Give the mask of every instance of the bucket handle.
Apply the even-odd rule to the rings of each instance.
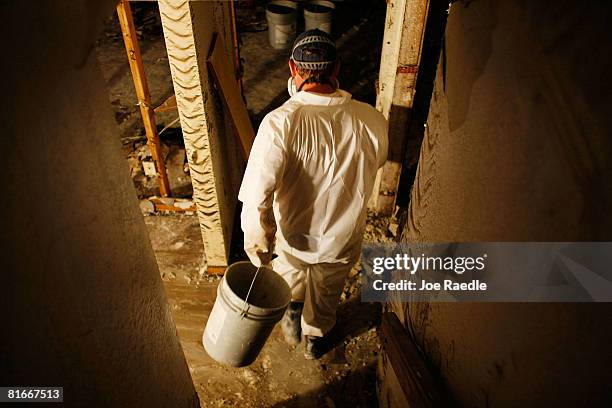
[[[241,318],[245,317],[248,310],[249,305],[248,302],[249,297],[255,281],[258,275],[258,274],[261,267],[262,266],[258,267],[251,283],[246,296],[243,307],[241,311]]]

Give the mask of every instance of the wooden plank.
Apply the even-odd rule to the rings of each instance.
[[[235,7],[235,0],[230,0],[230,12],[232,40],[234,55],[233,53],[234,61],[235,77],[238,82],[240,92],[244,101],[244,96],[242,93],[243,89],[242,88],[242,66],[240,58],[239,35],[237,29],[237,19]]]
[[[157,198],[150,198],[148,200],[153,204],[156,211],[184,212],[196,212],[197,208],[195,204],[188,206],[179,206],[174,203],[172,198],[170,203],[165,202],[161,199]]]
[[[176,99],[176,95],[173,94],[173,95],[168,98],[159,106],[154,109],[155,114],[156,113],[172,111],[177,111],[178,109]]]
[[[420,59],[423,39],[429,4],[429,0],[388,0],[380,72],[380,91],[377,98],[377,107],[389,121],[389,154],[388,161],[378,173],[369,207],[380,213],[389,215],[394,212],[403,155],[403,151],[406,145],[406,137],[410,114],[412,106]]]
[[[227,195],[233,191],[228,166],[237,165],[235,160],[230,163],[223,149],[224,142],[219,135],[223,133],[223,122],[215,119],[222,116],[214,104],[214,98],[210,97],[212,90],[205,60],[214,30],[218,30],[215,20],[215,7],[222,7],[222,3],[209,1],[192,3],[186,0],[163,0],[158,3],[159,7],[181,126],[194,190],[193,199],[196,205],[208,264],[219,267],[227,266],[234,216],[236,197]]]
[[[222,275],[225,273],[226,267],[220,266],[207,266],[207,271],[209,274],[218,275]]]
[[[255,135],[246,106],[242,98],[238,81],[236,80],[232,66],[228,60],[225,48],[219,36],[215,35],[210,48],[211,50],[208,60],[208,66],[222,95],[225,102],[241,144],[243,155],[246,160],[249,156]]]
[[[166,197],[170,194],[170,188],[156,125],[154,111],[151,105],[151,99],[146,78],[141,54],[138,43],[131,11],[130,6],[128,1],[120,0],[116,8],[124,40],[125,47],[130,67],[146,134],[153,160],[157,170],[159,187],[161,196]]]
[[[398,377],[389,361],[388,355],[384,352],[380,354],[377,366],[377,393],[379,405],[379,408],[384,408],[411,407],[401,387]]]
[[[381,340],[384,348],[385,354],[388,358],[402,390],[411,407],[442,407],[453,406],[452,401],[428,368],[413,342],[395,314],[388,312],[384,312],[380,329]]]

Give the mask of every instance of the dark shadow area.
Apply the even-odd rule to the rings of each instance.
[[[386,13],[386,2],[380,1],[347,0],[336,4],[337,8],[334,19],[334,32],[340,60],[342,65],[339,80],[341,88],[351,93],[353,98],[370,104],[374,106],[376,102],[376,83],[378,79]]]
[[[408,129],[410,121],[412,109],[407,107],[399,106],[394,104],[390,106],[389,121],[389,129]],[[400,131],[393,131],[388,134],[389,140],[389,146],[402,146],[402,149],[398,148],[393,148],[389,149],[387,160],[391,162],[400,163],[403,161],[404,151],[408,150],[407,144],[405,140],[406,134]]]
[[[142,126],[138,112],[137,101],[125,97],[122,87],[129,84],[125,78],[130,78],[129,85],[133,86],[131,82],[131,75],[118,18],[115,12],[105,20],[104,28],[96,42],[97,56],[101,63],[107,86],[111,91],[111,102],[116,119],[119,125],[127,121],[125,130],[122,129],[122,137],[131,134],[137,133]],[[157,2],[131,2],[131,8],[139,47],[143,58],[145,70],[150,84],[152,105],[158,106],[174,93],[166,56],[162,25]]]
[[[257,66],[253,64],[248,65],[245,69],[257,70],[252,79],[243,81],[243,88],[246,94],[250,88],[261,81],[269,81],[269,73],[283,67],[287,67],[287,78],[289,75],[288,60],[290,56],[290,50],[274,50],[270,45],[269,50],[270,54],[269,57],[270,59]],[[285,89],[283,94],[288,98],[288,94]],[[276,107],[281,106],[279,105],[269,109],[266,113]]]
[[[378,407],[378,401],[376,393],[376,366],[373,364],[369,364],[358,370],[349,371],[346,375],[332,380],[325,386],[305,394],[297,395],[287,400],[273,405],[272,408],[318,407],[334,407],[338,408],[349,407]]]
[[[248,256],[244,250],[244,236],[241,227],[241,222],[242,202],[237,200],[232,233],[232,237],[230,245],[229,261],[228,261],[230,265],[235,262],[248,260]]]
[[[404,208],[408,206],[410,198],[410,192],[415,179],[420,147],[424,134],[424,126],[427,120],[430,102],[433,91],[437,67],[443,47],[444,35],[448,13],[448,1],[438,0],[432,0],[430,3],[424,36],[421,59],[416,83],[414,100],[406,135],[406,146],[402,166],[396,203],[397,206]]]
[[[337,313],[337,323],[325,337],[321,345],[324,355],[338,347],[351,338],[356,337],[363,333],[380,324],[382,312],[381,303],[367,303],[362,302],[359,294],[348,302],[340,304]]]
[[[164,37],[157,2],[132,2],[131,8],[140,48],[142,54],[146,54],[153,43]],[[116,13],[114,13],[106,19],[104,29],[97,41],[98,46],[102,43],[116,44],[123,49],[123,40],[118,18]],[[126,64],[116,68],[107,80],[108,85],[115,85],[126,74],[130,75],[129,66],[126,58]]]

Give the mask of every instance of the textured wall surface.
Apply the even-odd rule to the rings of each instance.
[[[612,183],[612,125],[609,111],[611,61],[603,44],[610,44],[609,7],[600,2],[581,4],[569,1],[547,2],[473,0],[452,3],[441,57],[407,223],[403,239],[409,241],[612,241]],[[612,339],[612,304],[435,304],[415,303],[392,306],[406,325],[411,327],[419,344],[438,369],[457,400],[467,406],[609,406],[612,401],[612,353],[608,350]]]
[[[103,20],[114,12],[114,1],[97,2],[75,1],[22,2],[14,1],[1,3],[0,11],[5,18],[0,30],[4,42],[2,67],[3,97],[1,108],[3,173],[2,216],[2,319],[0,384],[5,385],[34,385],[63,386],[65,406],[188,407],[199,404],[179,342],[126,163],[120,151],[120,141],[104,84],[93,50],[93,45]]]

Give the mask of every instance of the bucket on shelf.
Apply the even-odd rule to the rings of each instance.
[[[237,262],[228,267],[217,289],[217,296],[204,331],[202,340],[204,347],[211,358],[223,364],[236,367],[241,367],[251,364],[257,357],[275,325],[282,317],[291,299],[291,291],[285,280],[272,270],[266,267],[257,268],[249,262]]]
[[[268,3],[266,7],[266,15],[268,26],[268,37],[271,46],[276,49],[285,49],[291,47],[296,36],[297,20],[297,5],[294,1],[276,0]]]
[[[305,30],[319,29],[328,33],[331,34],[332,28],[333,13],[335,9],[335,5],[331,1],[317,0],[313,0],[304,4],[304,8]]]

